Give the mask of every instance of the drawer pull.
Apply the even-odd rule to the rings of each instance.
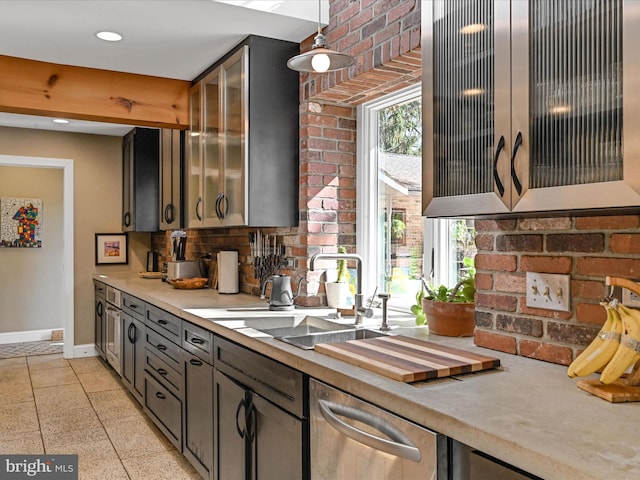
[[[198,337],[194,337],[191,339],[191,343],[198,344],[200,345],[205,343],[205,340]]]
[[[163,393],[159,392],[156,392],[156,397],[160,399],[166,399],[166,397]]]
[[[168,372],[164,369],[162,368],[158,368],[156,371],[161,375],[166,376]]]
[[[194,366],[202,366],[203,364],[203,362],[199,360],[195,359],[190,359],[190,364]]]
[[[163,325],[167,325],[168,322],[167,321],[163,319],[159,319],[157,322],[158,324]]]
[[[166,346],[162,344],[158,344],[157,347],[158,350],[165,351],[167,350],[167,347]]]
[[[129,304],[129,306],[128,304],[129,308],[136,309],[138,308],[138,305],[136,304]]]

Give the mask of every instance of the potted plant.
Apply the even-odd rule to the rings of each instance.
[[[431,288],[423,281],[424,288],[415,298],[421,302],[421,311],[415,309],[416,323],[426,321],[430,333],[439,335],[460,337],[473,336],[475,327],[475,307],[474,303],[475,287],[473,275],[462,279],[452,288],[442,285],[436,288]]]
[[[325,287],[327,295],[327,300],[329,307],[334,308],[349,309],[353,307],[355,299],[350,284],[350,274],[346,264],[346,260],[336,260],[337,274],[336,282],[326,282]],[[342,254],[346,253],[346,247],[340,246],[337,253]]]

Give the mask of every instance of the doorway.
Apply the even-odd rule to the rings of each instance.
[[[73,180],[73,160],[66,159],[20,156],[0,155],[0,166],[63,169],[63,224],[62,228],[63,234],[63,245],[61,254],[62,262],[62,272],[63,296],[60,307],[60,315],[64,320],[64,329],[65,327],[63,354],[65,358],[74,358],[74,326],[75,322],[74,313],[74,227],[73,223],[74,215]]]

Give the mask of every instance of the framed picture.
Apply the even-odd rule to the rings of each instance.
[[[96,265],[109,264],[127,264],[128,262],[127,233],[116,233],[112,234],[104,233],[95,233],[95,261]]]

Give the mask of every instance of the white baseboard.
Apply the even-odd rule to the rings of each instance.
[[[86,344],[82,345],[74,345],[73,350],[73,358],[91,357],[99,355],[97,351],[94,344]]]
[[[39,341],[50,341],[52,336],[52,331],[57,330],[61,330],[61,328],[57,328],[53,329],[49,329],[15,332],[10,332],[0,333],[0,344],[17,343]]]

